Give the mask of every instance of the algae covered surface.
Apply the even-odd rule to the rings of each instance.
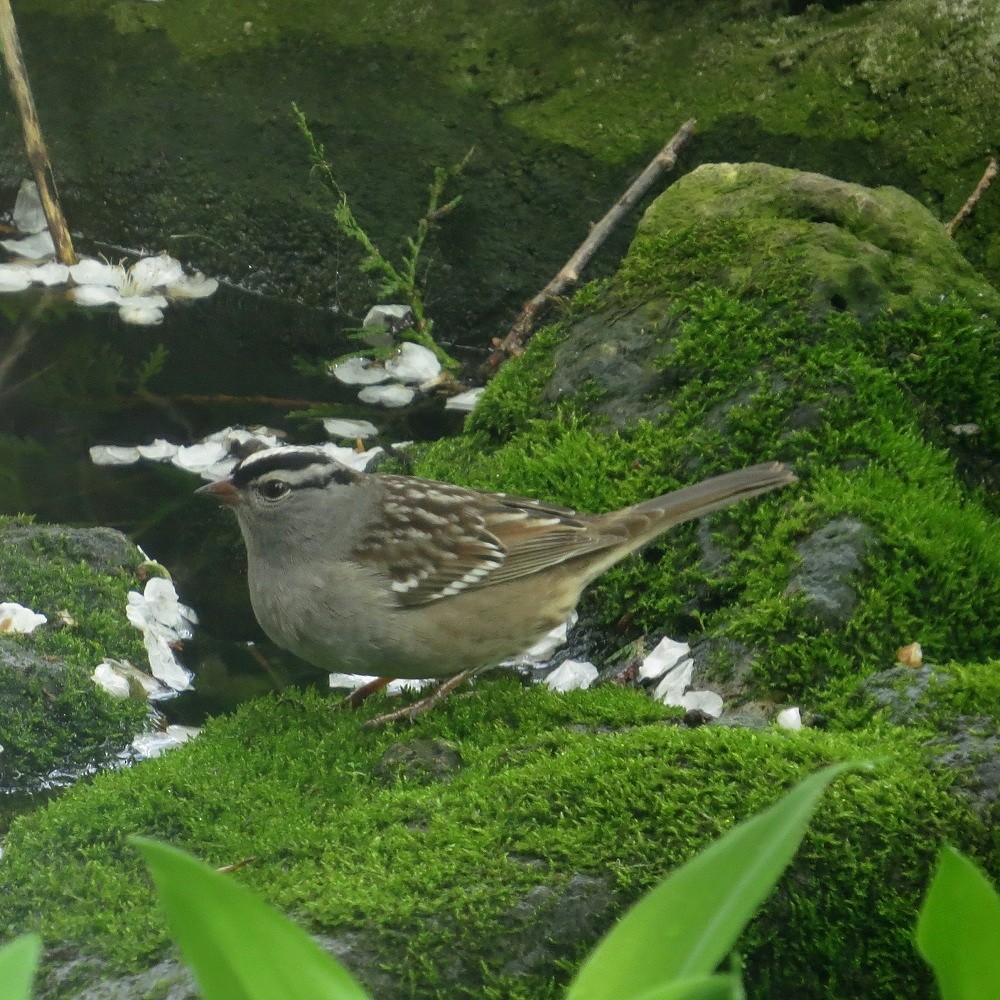
[[[806,5],[772,0],[663,3],[572,0],[471,4],[450,0],[415,5],[394,0],[136,3],[131,0],[24,0],[17,13],[25,54],[62,195],[75,230],[110,245],[162,247],[206,271],[249,286],[363,314],[373,290],[354,276],[357,253],[334,235],[329,204],[308,178],[306,151],[290,114],[291,101],[301,105],[365,228],[390,256],[419,214],[433,167],[456,163],[474,146],[465,200],[443,233],[428,299],[447,336],[482,346],[522,300],[539,289],[681,122],[698,118],[699,138],[682,159],[679,173],[703,162],[760,160],[870,185],[899,186],[945,221],[959,209],[997,145],[998,0],[912,0]],[[1000,267],[997,199],[987,197],[958,232],[958,243],[976,265],[995,277]],[[9,109],[0,122],[0,177],[12,190],[26,169],[15,118]],[[594,265],[607,274],[629,240],[623,230]]]
[[[37,924],[49,942],[87,942],[82,951],[103,958],[103,978],[151,963],[166,943],[165,929],[129,834],[160,837],[219,865],[255,856],[236,876],[311,928],[329,935],[359,933],[400,996],[552,996],[568,976],[564,960],[581,958],[587,943],[563,936],[558,956],[545,952],[517,976],[503,971],[512,937],[547,934],[520,904],[541,885],[560,893],[576,875],[600,878],[606,899],[597,930],[675,865],[735,823],[772,802],[780,791],[828,761],[880,756],[878,771],[840,782],[825,799],[801,854],[747,937],[748,979],[773,992],[795,987],[810,997],[862,982],[865,997],[910,995],[920,977],[909,949],[910,926],[940,837],[975,843],[982,833],[948,794],[948,777],[926,771],[917,742],[904,734],[758,733],[712,728],[689,731],[665,722],[666,711],[638,693],[612,688],[565,696],[500,680],[454,700],[403,738],[444,738],[463,763],[445,782],[378,775],[377,761],[399,734],[358,734],[358,717],[331,713],[322,695],[260,700],[210,724],[197,743],[125,773],[103,776],[14,828],[0,873],[3,928]],[[815,954],[837,951],[839,962],[815,966]]]

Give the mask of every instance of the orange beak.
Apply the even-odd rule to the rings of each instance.
[[[221,504],[233,507],[239,506],[242,501],[231,480],[227,478],[219,480],[198,488],[194,493],[213,497]]]

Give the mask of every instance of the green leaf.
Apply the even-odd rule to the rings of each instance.
[[[657,988],[714,972],[762,901],[766,898],[794,854],[823,791],[834,778],[854,765],[840,764],[826,768],[802,782],[767,810],[733,829],[672,874],[624,915],[587,959],[568,991],[566,1000],[637,1000]]]
[[[38,935],[32,933],[20,937],[0,948],[0,995],[5,1000],[30,1000],[32,993],[32,986],[41,950],[41,940]]]
[[[654,989],[633,1000],[744,1000],[745,996],[739,977],[727,975],[712,975],[680,980]]]
[[[143,853],[159,892],[160,902],[166,912],[171,931],[198,983],[205,1000],[328,1000],[367,1000],[369,994],[303,931],[245,887],[174,847],[141,838],[131,838]]]
[[[1000,997],[1000,896],[974,864],[947,844],[940,851],[937,869],[918,918],[916,937],[918,950],[933,969],[943,1000],[983,1000],[990,997]]]

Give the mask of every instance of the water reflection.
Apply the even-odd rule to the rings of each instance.
[[[214,298],[169,310],[161,326],[145,328],[123,326],[115,312],[80,311],[59,294],[35,292],[0,299],[0,514],[31,513],[39,520],[79,525],[106,525],[122,530],[171,570],[184,601],[196,608],[203,621],[195,640],[185,646],[184,661],[196,674],[196,690],[163,705],[172,721],[195,725],[245,699],[294,683],[325,682],[325,676],[268,643],[253,618],[245,588],[243,547],[232,515],[192,496],[200,480],[171,466],[145,463],[131,467],[95,468],[87,452],[94,443],[142,444],[161,436],[185,444],[226,425],[265,423],[305,439],[321,440],[322,427],[288,418],[289,412],[328,403],[338,415],[374,417],[355,397],[355,390],[328,379],[305,377],[296,370],[294,357],[333,357],[353,347],[340,332],[350,324],[334,314],[222,287]],[[435,405],[416,414],[382,411],[375,418],[386,440],[434,436],[460,420]],[[145,375],[159,344],[166,346],[166,360],[148,382]]]

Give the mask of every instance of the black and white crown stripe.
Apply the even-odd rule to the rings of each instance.
[[[332,481],[348,484],[359,480],[361,476],[327,454],[322,448],[305,446],[280,446],[259,451],[247,456],[233,471],[230,478],[234,487],[241,489],[270,478],[280,478],[294,489],[307,487],[322,488]]]

